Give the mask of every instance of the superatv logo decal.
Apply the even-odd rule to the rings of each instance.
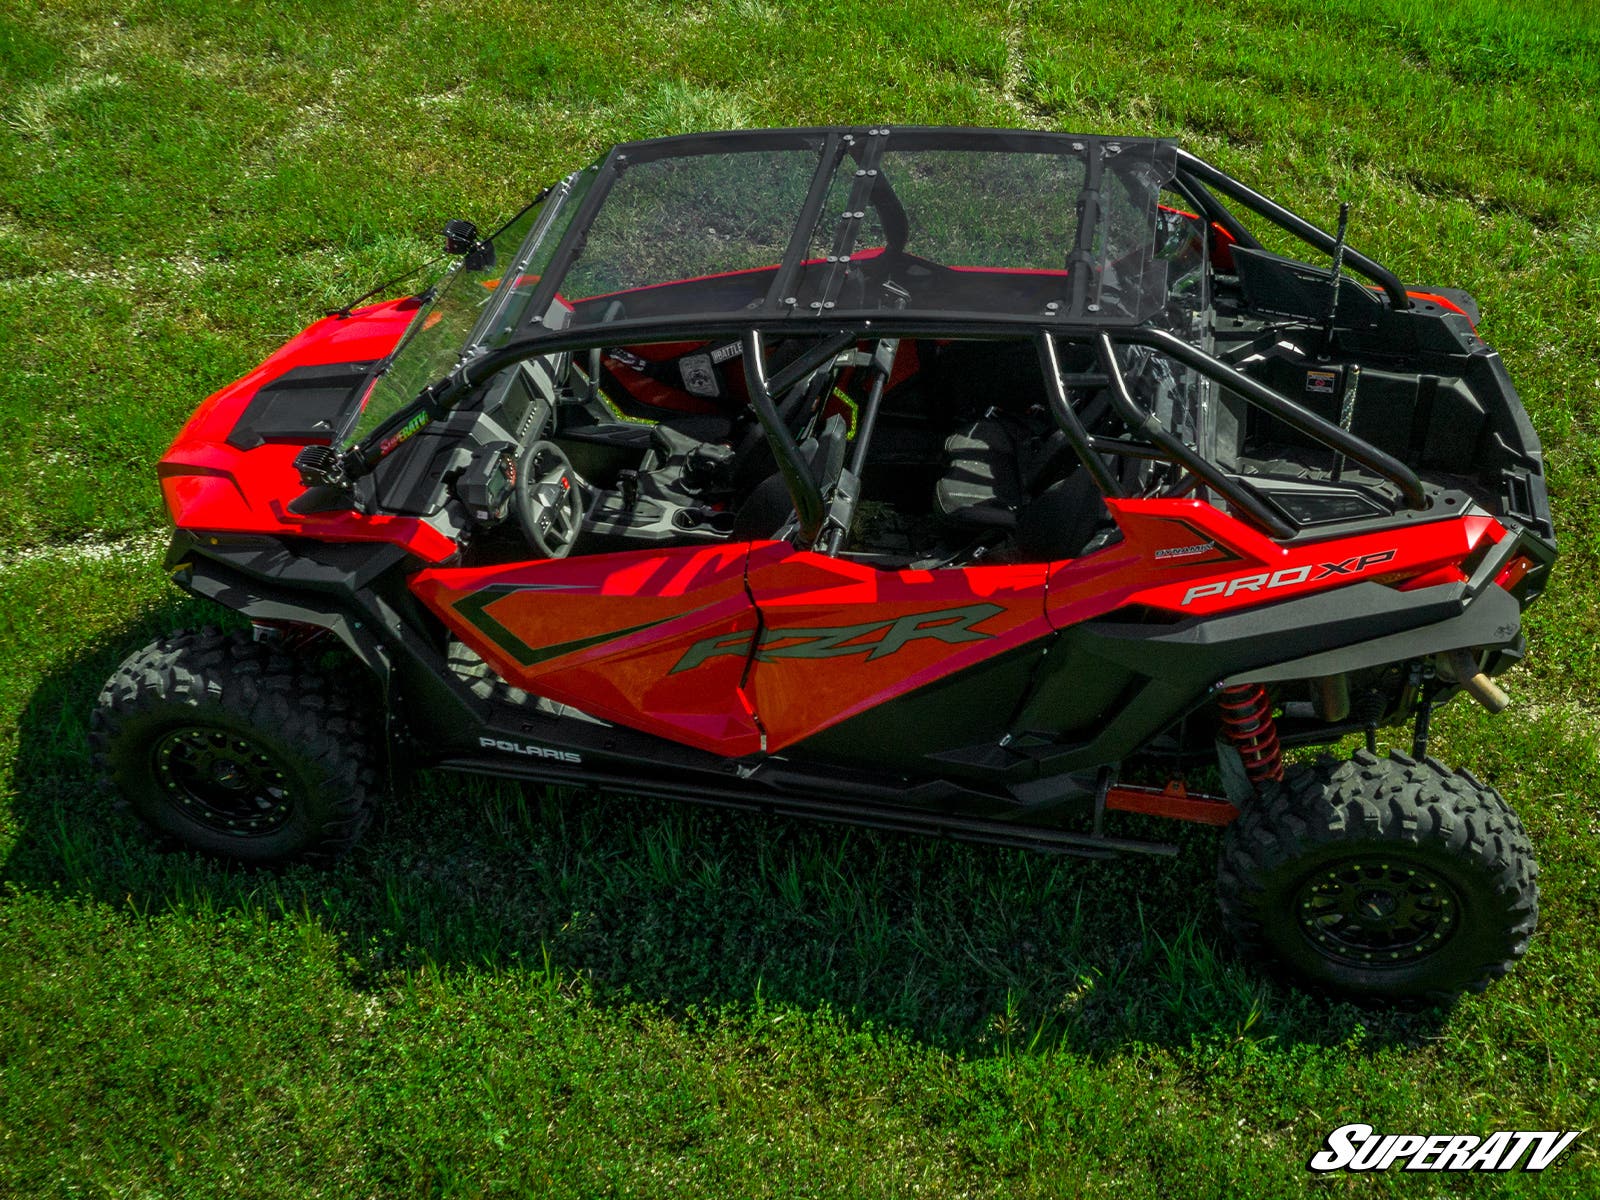
[[[1519,1167],[1525,1171],[1541,1171],[1553,1163],[1579,1135],[1579,1131],[1499,1131],[1484,1138],[1466,1134],[1378,1134],[1371,1125],[1355,1123],[1339,1127],[1325,1138],[1322,1149],[1311,1158],[1307,1167],[1315,1172],[1348,1171],[1354,1172],[1385,1171],[1398,1164],[1406,1171],[1510,1171]]]
[[[581,764],[582,758],[580,754],[555,748],[522,743],[480,735],[479,747],[531,757],[536,757],[574,765]]]
[[[431,419],[426,413],[418,413],[399,429],[381,442],[379,448],[380,454],[385,455],[428,425]]]
[[[1180,603],[1186,606],[1195,600],[1210,596],[1230,597],[1240,592],[1259,592],[1309,582],[1316,582],[1333,577],[1355,575],[1394,558],[1397,550],[1391,549],[1331,562],[1286,568],[1273,572],[1262,572],[1194,586],[1186,592]]]
[[[671,674],[691,669],[715,657],[727,655],[746,657],[754,649],[756,660],[765,662],[788,658],[822,659],[862,654],[869,662],[895,653],[914,641],[931,639],[951,644],[982,640],[995,636],[972,627],[1004,610],[1001,605],[979,604],[971,606],[909,615],[898,618],[838,627],[768,627],[761,632],[758,643],[756,631],[744,631],[707,638],[693,644],[673,668]]]

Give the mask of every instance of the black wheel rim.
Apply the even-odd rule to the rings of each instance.
[[[157,784],[187,818],[218,833],[239,837],[263,836],[285,825],[295,807],[283,770],[272,754],[255,741],[232,731],[199,726],[169,732],[153,747],[154,768]]]
[[[1439,951],[1452,937],[1460,921],[1460,899],[1442,877],[1426,867],[1390,857],[1375,856],[1346,860],[1319,868],[1301,886],[1294,900],[1296,920],[1302,933],[1320,953],[1350,964],[1380,969],[1408,965]]]

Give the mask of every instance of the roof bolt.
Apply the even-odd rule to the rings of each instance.
[[[822,303],[822,308],[827,309],[831,309],[835,307],[835,303],[832,301],[827,301]]]
[[[861,177],[866,175],[867,171],[864,169],[858,169],[853,173],[857,177]]]
[[[1091,303],[1087,305],[1087,311],[1092,312],[1100,312],[1101,306],[1097,303]]]
[[[1051,301],[1046,303],[1045,307],[1047,311],[1055,312],[1060,308],[1060,301]]]
[[[851,261],[851,255],[846,254],[839,256],[839,262],[847,263]]]
[[[868,169],[865,173],[867,176],[872,177],[876,176],[878,173],[876,169]]]
[[[836,255],[828,255],[826,261],[830,263],[835,263],[839,261],[838,256]]]
[[[809,308],[816,310],[820,310],[822,307],[822,301],[814,301],[810,303]]]
[[[797,298],[793,296],[783,298],[782,303],[787,306],[794,306],[797,302]]]

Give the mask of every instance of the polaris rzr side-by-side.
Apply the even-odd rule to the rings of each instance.
[[[1484,987],[1523,954],[1537,919],[1536,868],[1523,826],[1496,790],[1427,756],[1431,713],[1462,692],[1494,711],[1507,702],[1493,678],[1521,658],[1520,610],[1541,592],[1556,554],[1538,439],[1464,292],[1414,287],[1326,232],[1166,140],[965,129],[837,127],[708,134],[624,144],[556,184],[490,236],[459,220],[446,227],[453,267],[419,295],[334,312],[198,408],[158,467],[176,530],[165,565],[176,585],[249,618],[253,634],[179,633],[136,652],[105,685],[92,731],[102,769],[148,822],[194,847],[257,863],[333,855],[356,842],[389,776],[415,765],[661,796],[1091,856],[1174,848],[1127,836],[1123,812],[1223,826],[1218,898],[1233,936],[1304,983],[1361,998],[1426,1001]],[[1350,759],[1286,767],[1284,749],[1366,739]],[[1378,731],[1409,726],[1411,754],[1377,754]],[[1264,248],[1267,236],[1326,261],[1315,265]]]

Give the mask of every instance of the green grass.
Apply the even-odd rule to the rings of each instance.
[[[1600,1190],[1600,829],[1596,822],[1600,420],[1600,10],[1581,4],[1324,0],[862,6],[758,0],[647,7],[587,3],[277,4],[0,2],[0,739],[0,1195],[1286,1195],[1339,1192],[1583,1195]],[[153,849],[88,771],[84,730],[98,687],[121,657],[156,633],[209,616],[162,583],[153,536],[164,521],[151,466],[199,398],[244,372],[319,313],[429,255],[448,216],[494,225],[540,186],[621,138],[728,126],[834,121],[1018,124],[1092,132],[1176,133],[1202,155],[1325,223],[1350,199],[1353,243],[1412,280],[1468,287],[1544,438],[1563,554],[1553,590],[1529,616],[1530,662],[1506,681],[1518,704],[1500,719],[1458,709],[1441,716],[1436,751],[1499,784],[1527,821],[1543,861],[1541,934],[1510,978],[1445,1013],[1364,1012],[1269,985],[1227,951],[1210,899],[1215,834],[1183,830],[1180,859],[1087,864],[605,797],[427,778],[387,810],[360,850],[332,871],[247,872]],[[1569,1158],[1540,1177],[1312,1179],[1302,1166],[1327,1130],[1356,1119],[1395,1131],[1587,1128]]]

